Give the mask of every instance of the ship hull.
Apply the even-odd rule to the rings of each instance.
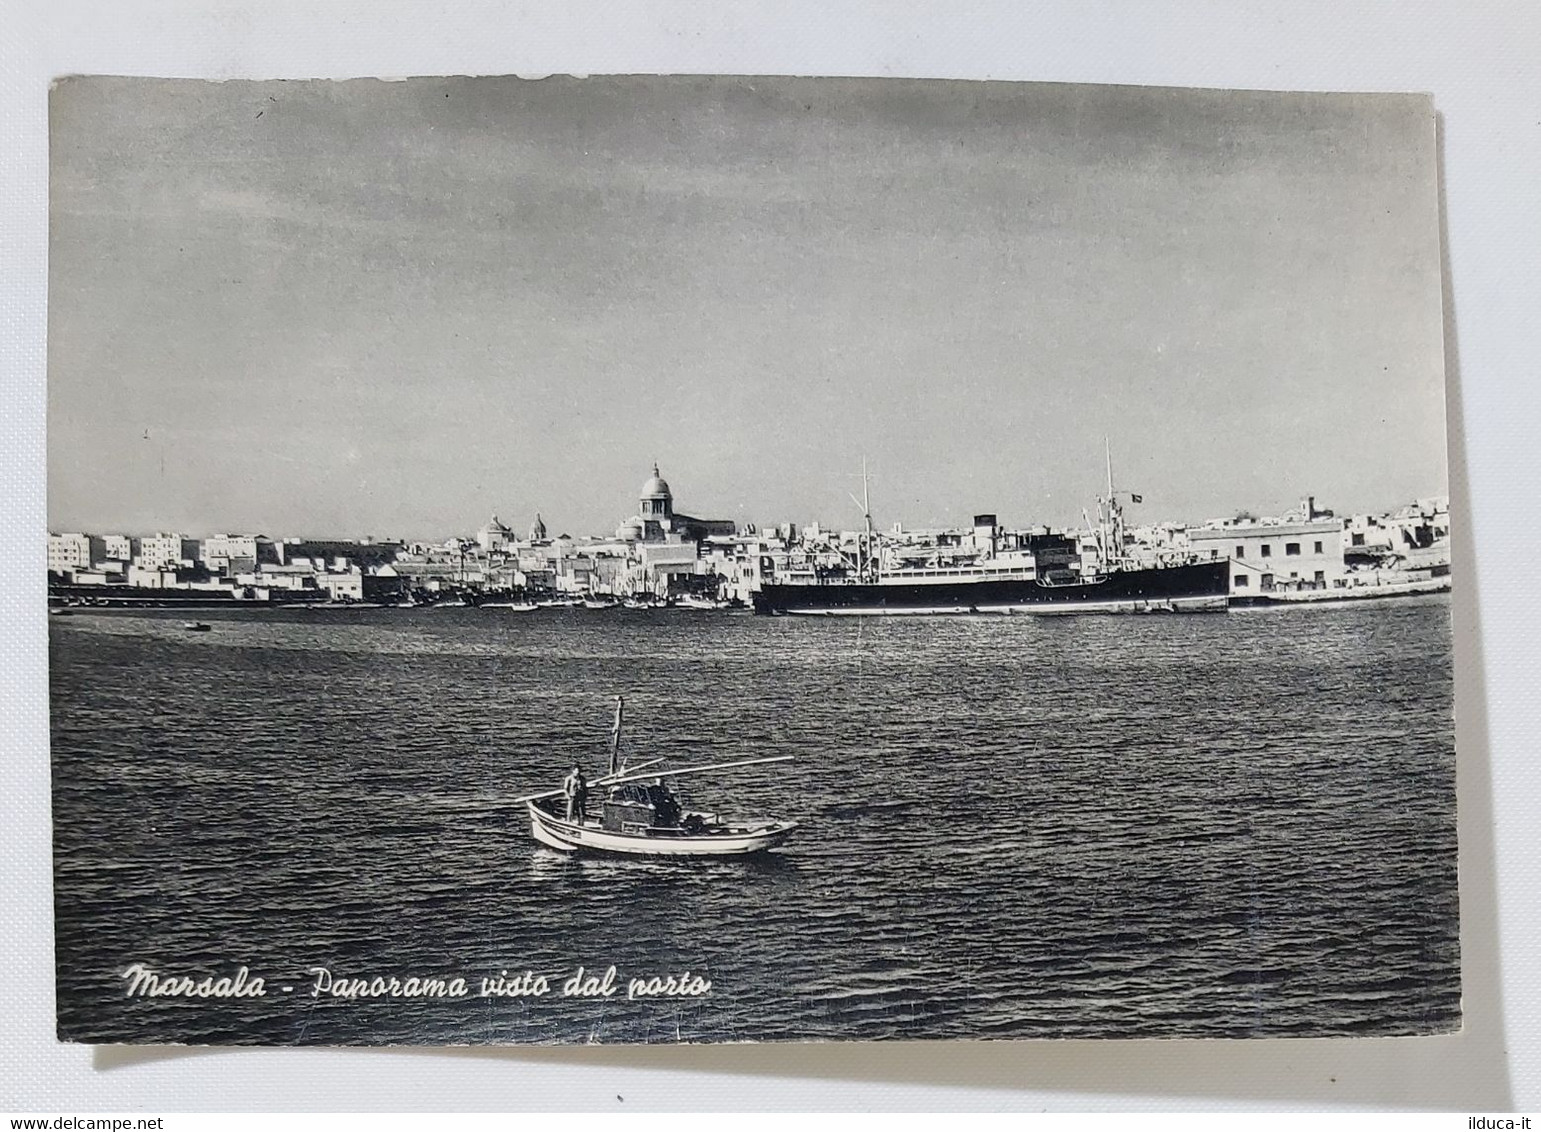
[[[814,583],[766,583],[754,595],[754,611],[761,614],[819,616],[989,614],[1069,615],[1098,613],[1223,612],[1228,606],[1228,562],[1220,561],[1169,567],[1116,571],[1096,581],[1054,585],[1026,579],[985,579],[950,582]]]
[[[764,852],[779,846],[796,827],[797,823],[788,821],[768,822],[760,825],[699,834],[664,830],[624,833],[605,830],[593,821],[575,822],[556,817],[532,802],[527,804],[533,839],[549,847],[566,852],[584,851],[635,856],[661,856],[706,858],[743,856]]]

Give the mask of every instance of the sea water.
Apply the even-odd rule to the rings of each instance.
[[[83,611],[50,620],[59,1028],[66,1039],[214,1043],[471,1043],[944,1037],[1402,1035],[1456,1028],[1460,1001],[1449,602],[1437,598],[1336,607],[1137,617],[768,619],[727,612],[554,609],[236,610],[199,613],[213,631],[189,634],[175,611]],[[569,857],[535,845],[517,795],[555,786],[575,759],[596,774],[605,764],[614,695],[628,697],[622,745],[633,761],[665,755],[675,765],[789,754],[794,762],[681,779],[686,804],[730,817],[786,817],[802,824],[782,850],[754,859],[720,862]],[[244,995],[131,992],[133,965],[160,978],[231,988],[244,967]],[[396,989],[463,982],[464,994],[390,993]],[[650,982],[697,993],[626,993]]]

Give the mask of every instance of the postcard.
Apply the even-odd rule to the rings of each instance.
[[[48,581],[58,1032],[63,1041],[274,1046],[1423,1035],[1461,1028],[1448,494],[1435,116],[1429,97],[883,79],[657,76],[230,82],[81,76],[51,92]]]

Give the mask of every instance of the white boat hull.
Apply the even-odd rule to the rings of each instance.
[[[530,816],[532,837],[546,846],[566,852],[590,851],[647,856],[729,857],[757,853],[779,846],[797,826],[796,822],[782,821],[700,834],[672,834],[668,831],[651,831],[640,833],[618,833],[605,830],[595,821],[578,823],[555,817],[531,802],[527,806]]]

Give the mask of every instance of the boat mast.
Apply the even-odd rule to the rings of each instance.
[[[622,726],[624,701],[622,696],[616,696],[615,717],[611,732],[609,767],[609,776],[614,776],[621,771],[619,752],[619,748]]]

